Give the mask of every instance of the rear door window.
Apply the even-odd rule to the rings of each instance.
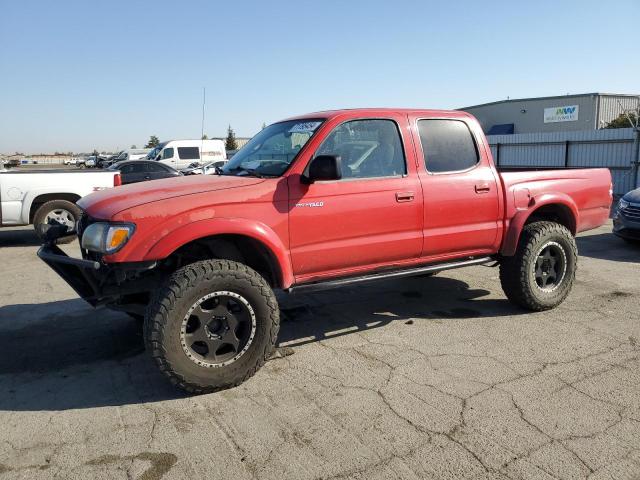
[[[418,120],[418,127],[424,158],[425,166],[428,172],[440,173],[460,171],[470,169],[478,163],[479,158],[475,142],[466,123],[458,120],[440,119]]]
[[[199,151],[198,147],[178,147],[178,155],[180,159],[198,159],[200,158]]]

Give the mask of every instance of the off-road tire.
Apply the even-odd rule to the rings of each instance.
[[[45,219],[49,213],[60,208],[67,211],[74,217],[74,225],[81,215],[81,210],[75,203],[65,200],[52,200],[41,205],[36,211],[33,218],[33,225],[36,233],[42,241],[43,239],[38,233],[38,225],[46,223]],[[57,238],[56,243],[61,244],[72,242],[76,237],[76,234]]]
[[[555,222],[541,221],[526,225],[521,234],[515,256],[502,257],[500,261],[500,278],[502,289],[510,301],[520,306],[533,311],[543,311],[556,307],[568,296],[573,284],[577,267],[577,246],[573,236],[567,228]],[[554,242],[561,247],[565,257],[565,272],[557,287],[551,291],[545,291],[536,283],[535,273],[537,256],[541,250],[549,242]]]
[[[205,260],[190,264],[175,271],[153,296],[147,308],[144,324],[144,336],[146,348],[160,369],[174,385],[190,393],[199,394],[212,392],[237,386],[255,374],[270,356],[275,346],[280,325],[279,308],[274,293],[264,278],[254,270],[241,263],[225,260]],[[255,314],[256,321],[255,334],[246,352],[230,364],[214,368],[201,366],[188,357],[181,342],[182,321],[193,304],[207,294],[220,291],[233,292],[240,295],[249,302]]]

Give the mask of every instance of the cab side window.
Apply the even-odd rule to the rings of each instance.
[[[459,120],[437,119],[431,120],[418,120],[418,127],[424,158],[425,166],[428,171],[434,173],[442,173],[466,170],[475,166],[480,161],[475,143],[467,124]]]
[[[174,149],[172,148],[167,148],[163,150],[162,155],[162,159],[168,159],[173,158],[174,154]]]
[[[359,178],[371,178],[397,176],[406,174],[406,162],[399,131],[395,122],[391,120],[376,119],[358,120],[347,122],[336,127],[324,141],[315,155],[332,155],[341,157],[342,173],[342,179]]]

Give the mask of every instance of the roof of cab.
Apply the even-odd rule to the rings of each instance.
[[[353,108],[351,109],[344,109],[321,111],[298,115],[287,118],[282,121],[292,120],[318,118],[323,118],[328,119],[343,115],[351,117],[368,116],[374,116],[378,114],[382,114],[395,113],[408,115],[409,114],[416,114],[431,117],[445,116],[450,117],[472,117],[472,115],[466,112],[455,110],[425,109],[411,108]]]

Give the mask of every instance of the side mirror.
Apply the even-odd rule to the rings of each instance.
[[[339,180],[342,178],[341,157],[329,155],[321,155],[312,159],[307,168],[307,172],[302,177],[303,183],[310,184],[319,181]]]

